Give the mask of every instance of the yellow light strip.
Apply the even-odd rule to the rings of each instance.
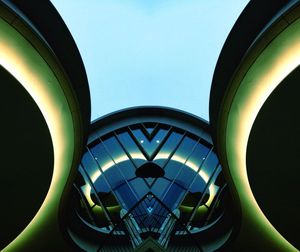
[[[187,163],[185,159],[175,154],[174,154],[171,159],[185,165],[190,168],[196,172],[198,171],[198,166],[194,163],[188,160]],[[210,184],[209,189],[209,198],[207,202],[206,203],[209,207],[213,200],[213,199],[216,194],[216,190],[214,184]],[[208,183],[209,179],[209,175],[202,169],[200,169],[200,170],[198,173],[201,178],[206,182],[204,183]]]
[[[59,202],[61,196],[69,173],[74,151],[74,127],[70,109],[63,91],[60,84],[49,66],[32,45],[20,34],[12,27],[2,19],[0,17],[0,65],[13,75],[32,97],[37,104],[46,121],[51,135],[54,152],[54,162],[53,175],[49,190],[42,205],[35,216],[24,230],[19,234],[17,238],[6,247],[3,251],[14,251],[20,249],[27,239],[41,232],[43,223],[47,222],[50,218],[57,218]]]
[[[294,247],[285,240],[271,224],[263,214],[256,201],[250,187],[247,174],[246,159],[246,153],[248,140],[253,123],[259,111],[268,97],[287,75],[293,71],[300,63],[300,21],[298,20],[290,25],[275,38],[270,43],[259,56],[250,68],[240,84],[231,106],[228,117],[226,133],[226,154],[229,168],[241,201],[242,211],[259,224],[265,230],[265,234],[271,236],[273,240],[290,251],[297,251]]]
[[[178,155],[174,154],[171,159],[172,160],[180,163],[190,168],[196,172],[198,171],[198,168],[196,164],[190,161],[187,161],[183,158]],[[105,163],[102,167],[103,172],[107,170],[113,166],[125,161],[129,160],[128,156],[127,155],[123,155],[119,157],[113,162],[112,160]],[[89,185],[85,185],[81,187],[81,188],[86,198],[90,205],[91,206],[95,205],[94,204],[92,200],[90,195],[91,191],[91,186]],[[213,199],[216,194],[216,190],[215,185],[211,184],[209,187],[209,198],[206,204],[209,206],[213,200]],[[91,176],[91,181],[94,183],[100,176],[102,174],[100,170],[96,170]],[[206,183],[208,183],[209,179],[209,177],[207,173],[201,169],[198,174],[199,174]],[[170,153],[160,153],[156,156],[155,160],[163,159],[167,159],[170,155]],[[134,159],[138,159],[145,160],[145,157],[141,154],[137,153],[133,153],[129,155]]]
[[[111,160],[106,163],[102,166],[101,167],[102,171],[104,172],[113,166],[122,162],[129,160],[128,156],[127,155],[124,155],[120,156],[113,161]],[[94,203],[92,200],[90,195],[91,191],[91,186],[89,185],[85,185],[81,187],[81,188],[90,206],[94,205]],[[94,182],[101,176],[102,172],[97,168],[95,172],[90,176],[92,183],[96,183]],[[142,154],[138,153],[132,153],[130,154],[133,159],[138,159],[145,160],[145,158]]]

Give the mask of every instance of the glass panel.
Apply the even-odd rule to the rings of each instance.
[[[211,152],[205,160],[205,161],[202,166],[200,171],[200,175],[204,178],[204,180],[208,181],[209,178],[212,174],[219,162],[217,157],[215,153],[213,152]]]
[[[165,168],[165,176],[168,178],[173,179],[177,176],[184,165],[186,161],[186,160],[193,150],[194,146],[198,143],[195,140],[188,137],[185,137],[176,151],[169,162],[167,164]]]
[[[132,132],[136,139],[136,140],[142,144],[144,144],[144,141],[147,140],[146,136],[144,134],[141,129],[137,128],[135,129],[131,128]]]
[[[127,209],[125,210],[130,210],[138,201],[136,197],[130,188],[127,184],[123,184],[123,185],[116,189],[115,192],[123,208]]]
[[[189,137],[185,137],[181,144],[180,145],[176,152],[176,156],[181,160],[185,160],[183,162],[186,160],[191,153],[194,147],[197,143],[197,141]]]
[[[176,182],[181,185],[188,189],[191,184],[194,180],[196,176],[199,177],[199,175],[197,172],[200,166],[204,161],[206,157],[209,152],[209,149],[205,146],[201,144],[197,144],[194,149],[191,155],[187,161],[186,164],[181,171],[176,179]],[[203,175],[202,173],[199,174]]]
[[[97,192],[102,192],[106,193],[110,192],[110,188],[105,179],[104,176],[99,176],[94,183],[95,189],[96,187]]]
[[[148,187],[143,180],[144,179],[138,178],[135,179],[131,181],[130,182],[131,187],[136,193],[139,197],[140,198],[144,197],[143,196],[149,192],[149,188]]]
[[[132,178],[136,177],[135,172],[136,170],[133,164],[130,160],[129,160],[122,162],[118,163],[118,168],[119,166],[120,171],[122,171],[122,174],[126,180],[132,179]]]
[[[156,126],[147,126],[149,127],[146,126],[145,128],[149,135],[151,135],[151,134],[153,131],[155,127]]]
[[[184,194],[185,190],[180,187],[174,183],[169,190],[165,196],[163,200],[164,203],[172,210],[173,210],[178,207],[178,205],[181,201]]]
[[[92,153],[100,166],[102,170],[103,171],[104,171],[112,167],[114,164],[113,160],[110,157],[107,153],[102,143],[100,143],[90,148],[91,153]]]
[[[201,177],[198,173],[195,179],[195,180],[191,186],[189,191],[193,193],[198,192],[203,192],[203,191],[205,188],[206,183],[202,177]]]
[[[112,138],[107,139],[102,142],[105,147],[108,154],[112,157],[115,164],[115,168],[119,170],[120,173],[124,180],[127,179],[127,180],[131,178],[135,177],[135,168],[131,162],[129,158],[115,137],[110,137]]]
[[[104,146],[109,155],[110,156],[111,156],[115,163],[118,164],[118,163],[129,159],[125,152],[124,152],[122,148],[118,142],[115,138],[116,137],[111,137],[107,139],[102,141],[102,144],[104,144]]]
[[[194,146],[198,143],[195,140],[188,137],[185,137],[178,148],[174,154],[171,158],[171,159],[183,164],[184,164],[189,156],[193,150]]]
[[[100,177],[101,172],[99,171],[97,162],[96,161],[92,155],[87,151],[83,156],[81,162],[82,166],[85,170],[89,176],[92,181],[94,182],[99,175]]]
[[[166,136],[168,131],[164,129],[159,129],[159,130],[151,141],[149,141],[147,137],[144,134],[141,129],[133,129],[132,131],[137,140],[146,153],[150,156],[156,151],[159,145],[164,139]]]
[[[195,147],[195,148],[187,163],[187,165],[191,167],[195,170],[197,170],[205,159],[210,150],[207,146],[205,146],[200,143]]]
[[[143,164],[144,164],[146,160],[144,156],[137,146],[133,140],[130,136],[128,132],[123,132],[118,134],[118,137],[121,143],[127,151],[133,160],[134,164],[138,167]]]
[[[154,162],[162,167],[165,166],[165,165],[169,158],[171,153],[172,153],[179,143],[182,137],[182,134],[176,132],[172,132],[169,137],[164,144],[159,152],[154,159]]]
[[[221,170],[221,166],[219,164],[216,169],[216,171],[213,176],[210,182],[209,187],[209,191],[210,197],[206,204],[208,206],[210,206],[215,197],[215,196],[220,188],[214,184],[215,181],[218,175]]]
[[[113,166],[113,167],[105,171],[104,174],[107,180],[112,188],[113,189],[119,186],[124,183],[124,179],[120,173],[117,167],[115,166]]]
[[[79,171],[81,174],[85,182],[85,185],[81,186],[80,189],[81,191],[84,195],[88,204],[90,207],[94,206],[97,201],[92,200],[91,195],[92,193],[96,193],[95,192],[92,182],[91,184],[91,179],[87,173],[87,172],[82,164],[79,167]]]
[[[154,137],[152,141],[153,142],[154,140],[155,144],[158,144],[163,141],[166,136],[168,132],[168,130],[164,129],[161,128]]]
[[[166,166],[165,169],[165,177],[171,180],[172,180],[176,177],[183,165],[182,163],[172,160],[170,160]]]
[[[94,146],[90,149],[93,154],[97,160],[97,161],[100,165],[100,167],[104,173],[103,174],[108,182],[112,188],[114,188],[122,183],[123,178],[122,176],[116,167],[114,162],[108,154],[105,148],[102,143],[98,143],[100,144]],[[98,176],[94,176],[92,180],[94,183],[97,177]]]
[[[171,183],[167,180],[163,178],[158,178],[152,187],[151,190],[154,195],[160,199],[161,199],[161,198],[164,194],[166,189],[167,189],[170,184]]]
[[[176,179],[176,183],[180,184],[182,186],[187,189],[188,189],[193,180],[197,174],[192,168],[187,166],[183,166],[183,167],[180,172]]]

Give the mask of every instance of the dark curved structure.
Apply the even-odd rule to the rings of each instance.
[[[90,124],[90,99],[87,78],[78,50],[69,31],[49,0],[2,0],[0,4],[0,72],[1,88],[0,97],[2,117],[1,124],[1,172],[0,251],[146,251],[150,249],[157,251],[299,251],[300,216],[298,163],[300,135],[299,129],[300,33],[300,1],[266,0],[254,0],[249,2],[232,29],[223,47],[214,72],[210,101],[210,124],[197,117],[175,109],[159,107],[136,107],[109,114]]]
[[[174,109],[159,107],[137,107],[117,112],[99,119],[92,124],[87,146],[79,167],[78,176],[74,184],[73,195],[73,202],[70,206],[70,214],[68,231],[71,239],[78,249],[92,251],[116,251],[120,249],[124,251],[143,251],[145,246],[157,251],[173,251],[177,249],[193,251],[214,251],[223,247],[228,244],[231,236],[232,224],[231,199],[224,180],[222,180],[222,170],[213,148],[208,130],[208,124],[199,118]]]
[[[232,251],[296,251],[300,249],[299,236],[300,231],[299,204],[297,197],[300,191],[296,181],[299,176],[298,162],[297,158],[299,151],[299,106],[297,97],[299,93],[299,67],[300,61],[299,48],[300,8],[299,1],[278,1],[251,1],[244,10],[234,26],[226,41],[219,58],[215,71],[212,85],[210,101],[210,118],[213,129],[213,136],[221,162],[224,167],[224,173],[233,194],[238,218],[236,222],[236,240]]]
[[[149,161],[149,162],[146,163],[137,168],[135,172],[136,176],[142,178],[156,178],[163,177],[165,174],[165,172],[162,167],[161,167],[157,164],[154,162]]]
[[[76,46],[66,26],[55,9],[49,1],[19,1],[0,1],[0,71],[1,87],[0,98],[2,111],[1,130],[2,134],[1,143],[1,179],[0,188],[1,192],[0,237],[0,251],[68,251],[70,248],[63,237],[61,226],[63,222],[63,206],[66,202],[65,193],[68,193],[68,181],[72,180],[80,157],[90,119],[90,101],[88,84],[84,68]]]

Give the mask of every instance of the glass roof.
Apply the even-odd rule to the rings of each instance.
[[[178,235],[181,242],[181,238],[198,234],[217,223],[225,213],[228,201],[224,197],[227,187],[222,174],[222,170],[212,145],[201,137],[171,125],[150,121],[145,123],[137,123],[124,126],[103,135],[99,135],[87,145],[78,169],[79,173],[73,185],[74,208],[78,216],[92,232],[97,231],[97,238],[109,233],[105,241],[97,240],[99,248],[107,245],[107,239],[118,239],[128,234],[134,248],[140,246],[146,238],[150,236],[166,249],[170,239],[176,240],[172,234]],[[199,242],[199,247],[204,247],[204,243]]]
[[[208,120],[208,106],[211,81],[215,65],[223,44],[229,32],[248,0],[229,0],[225,1],[215,0],[208,1],[188,0],[183,1],[177,0],[91,0],[87,1],[83,0],[51,0],[69,28],[78,46],[86,68],[91,92],[92,112],[92,120],[111,112],[131,106],[152,105],[168,106],[187,111]]]

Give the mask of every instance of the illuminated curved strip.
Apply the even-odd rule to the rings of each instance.
[[[259,111],[266,100],[274,90],[283,80],[288,75],[297,67],[300,65],[300,20],[298,19],[282,31],[277,37],[273,39],[261,53],[245,75],[233,99],[231,108],[229,112],[227,125],[221,125],[226,128],[226,155],[230,172],[238,192],[241,203],[242,211],[254,221],[260,224],[264,231],[265,235],[269,235],[274,242],[286,249],[285,251],[297,251],[292,245],[285,240],[266,218],[257,203],[250,187],[247,174],[246,159],[246,153],[248,140],[252,126]]]
[[[123,155],[119,157],[109,161],[102,166],[101,165],[101,169],[104,173],[106,171],[113,166],[125,161],[129,160],[128,156],[127,155]],[[94,204],[93,200],[92,200],[90,195],[91,191],[91,186],[87,184],[81,187],[85,196],[87,200],[91,207]],[[96,170],[90,177],[92,183],[96,183],[95,182],[101,175],[102,173],[97,167]],[[131,153],[130,155],[132,159],[135,159],[146,160],[145,158],[142,154],[138,153]]]
[[[54,162],[53,175],[48,192],[40,208],[34,217],[28,225],[3,251],[15,251],[21,248],[28,238],[40,233],[40,224],[46,222],[50,218],[57,218],[58,206],[70,169],[73,160],[74,146],[74,124],[70,109],[64,93],[59,82],[47,63],[36,50],[21,34],[2,19],[0,17],[0,65],[16,78],[20,84],[24,87],[35,101],[44,117],[49,129],[53,145],[54,155]]]
[[[187,161],[183,158],[178,155],[174,154],[171,159],[172,160],[176,161],[190,168],[194,171],[197,172],[198,170],[198,166],[194,163],[190,161]],[[126,154],[121,156],[115,159],[115,161],[110,161],[101,166],[103,172],[116,165],[122,162],[129,160],[129,159]],[[91,207],[94,203],[92,199],[90,195],[91,191],[91,186],[89,185],[85,185],[81,187],[87,200]],[[216,193],[215,185],[211,184],[209,187],[209,198],[206,204],[209,206],[213,200],[214,197]],[[95,181],[99,178],[102,173],[98,168],[90,177],[92,182],[95,183]],[[207,173],[201,169],[198,173],[207,184],[209,180],[209,177]],[[162,159],[168,159],[170,155],[171,154],[165,153],[160,153],[156,156],[155,160]],[[142,154],[134,153],[129,155],[134,159],[146,160],[144,156]]]
[[[197,172],[199,168],[196,164],[188,160],[187,161],[183,158],[175,154],[175,155],[172,156],[171,160],[173,160],[185,165],[193,170],[197,173]],[[207,202],[206,203],[209,207],[214,197],[216,193],[215,185],[211,183],[208,189],[209,189],[209,198]],[[209,182],[209,175],[202,169],[200,169],[200,170],[198,173],[201,178],[207,183]]]

